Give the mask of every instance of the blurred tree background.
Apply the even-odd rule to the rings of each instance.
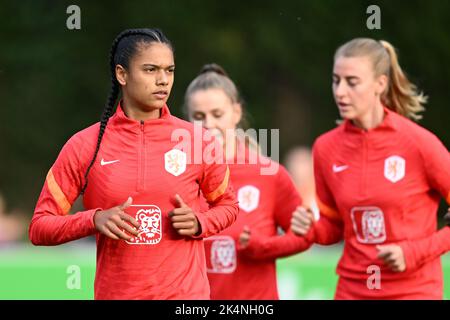
[[[311,145],[317,136],[333,127],[338,116],[331,92],[331,74],[334,50],[341,44],[355,37],[366,36],[390,41],[399,50],[400,62],[412,80],[430,97],[428,107],[421,125],[432,131],[449,147],[450,133],[446,125],[450,117],[448,81],[450,77],[450,2],[437,0],[387,1],[322,0],[234,1],[107,1],[1,1],[0,8],[0,153],[0,192],[5,196],[8,207],[24,210],[31,215],[48,171],[63,145],[71,135],[99,120],[110,86],[108,56],[112,40],[122,29],[140,27],[160,27],[172,42],[176,51],[176,72],[174,88],[169,103],[172,113],[181,117],[184,91],[204,63],[216,62],[222,65],[239,87],[250,115],[251,126],[255,128],[280,128],[281,158],[292,147],[298,145]],[[67,6],[77,4],[81,9],[81,30],[70,30],[66,28]],[[366,26],[367,6],[377,4],[381,9],[381,30],[369,30]]]

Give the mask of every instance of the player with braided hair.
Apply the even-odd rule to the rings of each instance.
[[[180,129],[193,134],[194,125],[171,115],[166,103],[172,88],[175,68],[172,45],[159,29],[129,29],[119,34],[113,43],[110,54],[112,85],[100,122],[77,133],[66,143],[48,173],[29,228],[30,241],[36,245],[56,245],[96,234],[97,251],[95,299],[209,299],[210,291],[206,273],[206,263],[202,239],[217,233],[232,224],[237,217],[238,207],[230,181],[228,165],[218,162],[188,162],[187,157],[191,152],[180,147],[179,141],[173,138],[173,132]],[[79,195],[83,196],[84,211],[68,214],[72,205]],[[200,211],[201,195],[208,201],[209,211]],[[121,92],[123,96],[116,107],[116,102]],[[202,151],[209,146],[202,143]]]

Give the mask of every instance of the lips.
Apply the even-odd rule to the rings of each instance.
[[[344,108],[350,106],[350,104],[345,103],[341,102],[337,102],[338,106]]]
[[[216,128],[212,128],[214,129],[208,129],[208,130],[211,134],[212,135],[216,137],[217,138],[222,138],[223,136],[222,132],[218,129]]]
[[[153,92],[153,95],[158,99],[165,99],[167,97],[168,93],[168,91],[160,90],[162,91],[159,91]]]
[[[215,137],[215,140],[223,145],[224,143],[224,137],[222,133],[219,129],[215,128],[211,129],[208,129],[211,135]]]
[[[348,111],[351,106],[350,104],[341,102],[337,102],[338,108],[341,112],[343,112]]]

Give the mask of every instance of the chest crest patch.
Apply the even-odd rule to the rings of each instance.
[[[165,153],[164,157],[165,163],[165,170],[175,176],[178,176],[185,172],[186,168],[186,153],[180,150],[176,149],[173,149]]]
[[[384,176],[385,178],[393,183],[395,183],[403,179],[405,175],[405,171],[406,163],[405,159],[399,156],[391,156],[385,159],[384,168]]]
[[[241,187],[238,191],[238,195],[239,207],[243,210],[247,212],[250,212],[256,209],[259,205],[260,191],[259,189],[253,186],[249,185]]]

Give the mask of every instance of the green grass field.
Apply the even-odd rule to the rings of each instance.
[[[30,245],[21,245],[9,247],[0,247],[0,299],[93,299],[93,286],[95,270],[95,245],[91,243],[78,243],[54,247],[34,247]],[[304,253],[277,261],[280,298],[285,299],[332,299],[337,279],[335,268],[340,255],[340,248],[315,248]],[[450,256],[443,256],[443,262],[445,285],[445,298],[450,298]]]

